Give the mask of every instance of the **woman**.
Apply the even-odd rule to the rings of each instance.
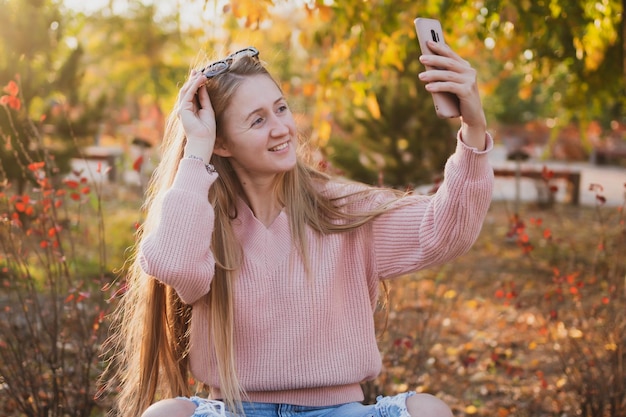
[[[419,74],[429,92],[448,91],[460,97],[462,120],[456,151],[447,162],[444,182],[433,197],[406,195],[331,178],[313,168],[300,153],[296,126],[285,97],[253,48],[242,50],[197,72],[183,85],[163,142],[164,155],[154,175],[146,204],[148,217],[141,231],[135,260],[118,314],[121,334],[117,366],[121,377],[119,412],[126,417],[247,415],[252,416],[451,416],[449,408],[434,396],[412,392],[379,399],[376,405],[364,405],[360,382],[376,377],[382,367],[374,332],[373,313],[380,281],[451,260],[467,251],[477,237],[490,202],[493,176],[485,154],[492,145],[477,89],[475,71],[448,47],[430,42],[436,55],[420,57],[425,66],[440,68]],[[211,400],[190,396],[189,372],[209,391]]]

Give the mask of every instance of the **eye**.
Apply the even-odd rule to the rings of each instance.
[[[251,125],[251,127],[254,127],[260,125],[264,120],[265,119],[261,117],[257,117],[259,118],[254,119]]]
[[[283,104],[279,106],[277,111],[278,113],[282,113],[288,110],[289,109],[287,105],[285,104]]]

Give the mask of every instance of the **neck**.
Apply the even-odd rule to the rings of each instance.
[[[258,182],[252,182],[246,181],[241,183],[245,194],[244,199],[252,211],[255,217],[267,227],[270,226],[282,210],[282,206],[279,202],[275,194],[274,181]]]

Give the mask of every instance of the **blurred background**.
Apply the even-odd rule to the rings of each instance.
[[[385,370],[379,379],[366,385],[367,398],[405,388],[438,394],[460,415],[626,416],[624,249],[624,195],[626,180],[626,0],[26,0],[0,0],[0,416],[101,416],[108,410],[116,389],[96,383],[105,359],[101,347],[107,335],[108,316],[124,288],[126,265],[143,214],[141,204],[152,171],[159,161],[164,122],[189,71],[253,44],[280,81],[298,121],[302,135],[310,140],[321,168],[361,181],[425,193],[436,190],[446,159],[454,149],[459,121],[437,119],[431,98],[418,78],[420,52],[412,20],[419,16],[441,20],[447,43],[477,69],[480,91],[496,147],[490,156],[496,172],[495,201],[482,236],[468,258],[407,280],[380,334]]]
[[[2,0],[0,23],[0,86],[19,78],[21,105],[20,114],[35,121],[45,134],[45,143],[57,156],[59,168],[67,170],[79,147],[87,157],[104,157],[116,167],[107,180],[138,184],[142,181],[131,165],[140,154],[146,157],[140,174],[147,174],[157,161],[164,116],[170,111],[179,87],[192,67],[252,44],[281,80],[296,112],[300,114],[301,130],[317,145],[325,161],[348,176],[371,183],[382,182],[400,188],[433,183],[454,143],[451,137],[457,122],[439,120],[433,115],[431,99],[417,79],[419,50],[412,21],[417,16],[440,18],[449,44],[476,67],[491,131],[509,156],[520,149],[529,156],[545,159],[624,164],[624,116],[625,89],[623,4],[617,0],[587,1],[372,1],[240,0],[236,1],[30,0]],[[3,132],[9,132],[6,114],[0,117]],[[29,142],[23,133],[13,132],[16,141]],[[4,162],[12,157],[3,153]]]

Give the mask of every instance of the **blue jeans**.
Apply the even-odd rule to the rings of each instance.
[[[355,402],[332,406],[320,407],[301,406],[284,404],[243,402],[243,407],[246,417],[410,417],[406,407],[406,399],[416,392],[408,392],[387,397],[378,396],[376,405],[365,405]],[[192,417],[234,417],[231,412],[225,411],[222,403],[198,397],[186,398],[193,402],[197,408]]]

